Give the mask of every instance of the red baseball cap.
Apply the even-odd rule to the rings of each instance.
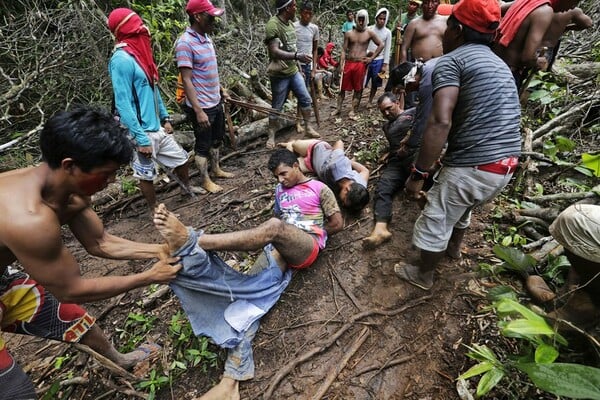
[[[501,13],[500,6],[497,0],[461,0],[453,6],[452,15],[462,24],[481,33],[495,33],[499,25],[501,17]]]
[[[189,0],[186,6],[186,12],[191,15],[193,15],[205,12],[212,16],[221,16],[225,11],[224,9],[215,7],[210,0]]]

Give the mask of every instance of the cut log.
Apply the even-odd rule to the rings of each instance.
[[[264,118],[258,121],[254,121],[246,125],[239,127],[237,141],[239,146],[243,144],[258,138],[262,136],[267,136],[268,130],[268,118]],[[279,119],[279,131],[283,129],[288,128],[294,125],[295,121],[288,119]]]

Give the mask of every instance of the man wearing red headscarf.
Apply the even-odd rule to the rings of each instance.
[[[187,153],[171,136],[173,130],[170,117],[165,107],[157,85],[159,78],[158,70],[153,58],[149,31],[138,14],[128,8],[119,8],[112,11],[108,18],[108,26],[116,39],[115,49],[109,63],[109,72],[112,81],[116,111],[119,115],[121,123],[128,128],[136,144],[137,150],[134,154],[132,165],[134,176],[139,179],[139,186],[151,210],[156,206],[156,197],[153,181],[157,174],[155,161],[169,168],[173,168],[175,173],[188,188],[187,193],[207,193],[201,188],[189,185]]]
[[[577,5],[578,0],[515,0],[502,19],[498,32],[498,39],[494,49],[497,55],[505,61],[511,69],[519,90],[528,70],[544,70],[548,63],[542,51],[542,41],[546,32],[550,27],[555,13],[569,10]]]

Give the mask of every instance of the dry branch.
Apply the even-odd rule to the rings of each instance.
[[[578,115],[588,109],[593,103],[591,100],[577,105],[571,108],[567,111],[557,116],[543,125],[533,132],[533,138],[536,139],[553,129],[561,125],[569,125],[572,121],[576,119]]]
[[[310,398],[313,400],[320,400],[327,392],[332,384],[343,369],[344,369],[348,362],[354,355],[362,345],[367,338],[369,334],[369,328],[365,326],[361,332],[348,351],[344,355],[344,356],[340,361],[336,363],[335,367],[329,372],[324,381],[315,394]]]
[[[597,197],[598,196],[597,192],[600,192],[600,184],[592,189],[592,191],[586,192],[562,193],[538,196],[535,197],[525,196],[526,200],[537,203],[543,203],[557,201],[567,201],[572,202],[584,199]]]
[[[271,380],[264,395],[264,399],[270,399],[276,388],[284,377],[288,375],[295,368],[312,357],[326,350],[332,345],[347,331],[358,321],[366,317],[374,315],[387,316],[393,316],[424,303],[432,297],[432,295],[428,295],[419,298],[397,309],[391,310],[387,310],[373,309],[364,311],[354,315],[339,329],[324,342],[316,346],[287,363]]]

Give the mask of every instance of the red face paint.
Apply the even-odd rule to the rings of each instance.
[[[95,168],[88,172],[81,171],[81,177],[79,181],[79,186],[86,196],[90,196],[106,187],[111,182],[115,182],[116,173],[119,167],[114,162],[106,166]]]

